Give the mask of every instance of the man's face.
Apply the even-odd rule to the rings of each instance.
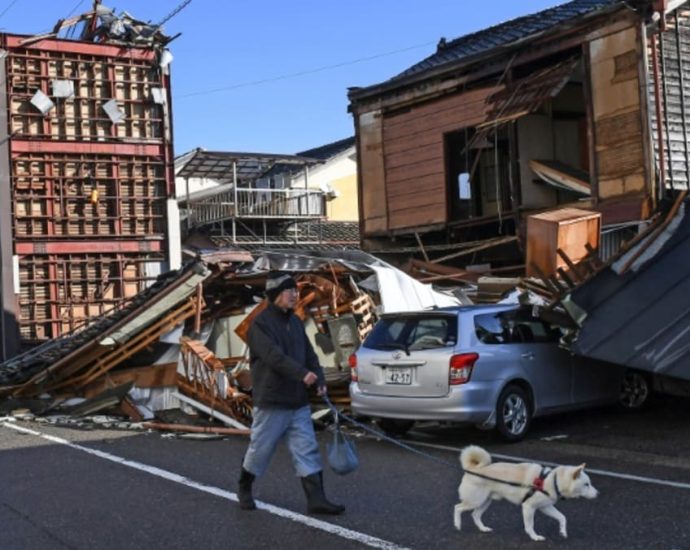
[[[274,303],[279,307],[285,309],[294,309],[297,301],[298,295],[298,290],[294,288],[283,290],[277,297]]]

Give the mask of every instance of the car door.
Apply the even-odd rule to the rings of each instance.
[[[535,405],[540,412],[572,405],[572,381],[573,377],[570,353],[558,346],[559,333],[552,330],[539,319],[533,316],[528,308],[521,308],[509,319],[510,345],[514,347],[524,370],[534,391]]]

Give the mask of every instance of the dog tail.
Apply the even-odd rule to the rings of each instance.
[[[468,446],[461,451],[460,460],[463,470],[471,470],[491,464],[491,455],[485,450],[478,446]]]

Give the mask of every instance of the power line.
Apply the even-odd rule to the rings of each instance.
[[[85,0],[79,0],[74,6],[70,12],[69,12],[65,18],[66,19],[70,18],[72,15],[76,10],[84,1]]]
[[[173,17],[188,5],[193,0],[185,0],[179,5],[171,12],[160,21],[156,26],[156,28],[160,28],[165,23]]]
[[[210,94],[263,84],[272,82],[294,78],[317,73],[324,71],[360,63],[428,46],[436,43],[434,42],[429,42],[392,51],[361,58],[336,64],[324,66],[314,69],[264,79],[260,80],[247,82],[211,89],[176,95],[177,99]]]
[[[12,0],[8,6],[1,12],[0,13],[0,18],[2,18],[8,10],[12,8],[12,6],[19,0]]]

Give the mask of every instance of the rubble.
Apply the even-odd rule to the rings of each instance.
[[[375,257],[356,251],[269,250],[251,254],[234,249],[187,251],[191,259],[180,270],[163,275],[125,308],[115,310],[91,325],[30,350],[0,365],[0,396],[16,406],[6,412],[14,416],[22,408],[35,417],[53,418],[54,422],[85,425],[96,414],[119,419],[99,423],[165,432],[222,435],[248,435],[252,416],[251,384],[245,335],[252,320],[266,305],[263,294],[267,272],[276,269],[291,271],[298,281],[299,297],[295,312],[303,321],[325,371],[331,401],[345,408],[349,403],[349,356],[369,333],[380,313],[457,305],[461,302],[451,294],[439,292]],[[39,401],[32,409],[22,404]]]

